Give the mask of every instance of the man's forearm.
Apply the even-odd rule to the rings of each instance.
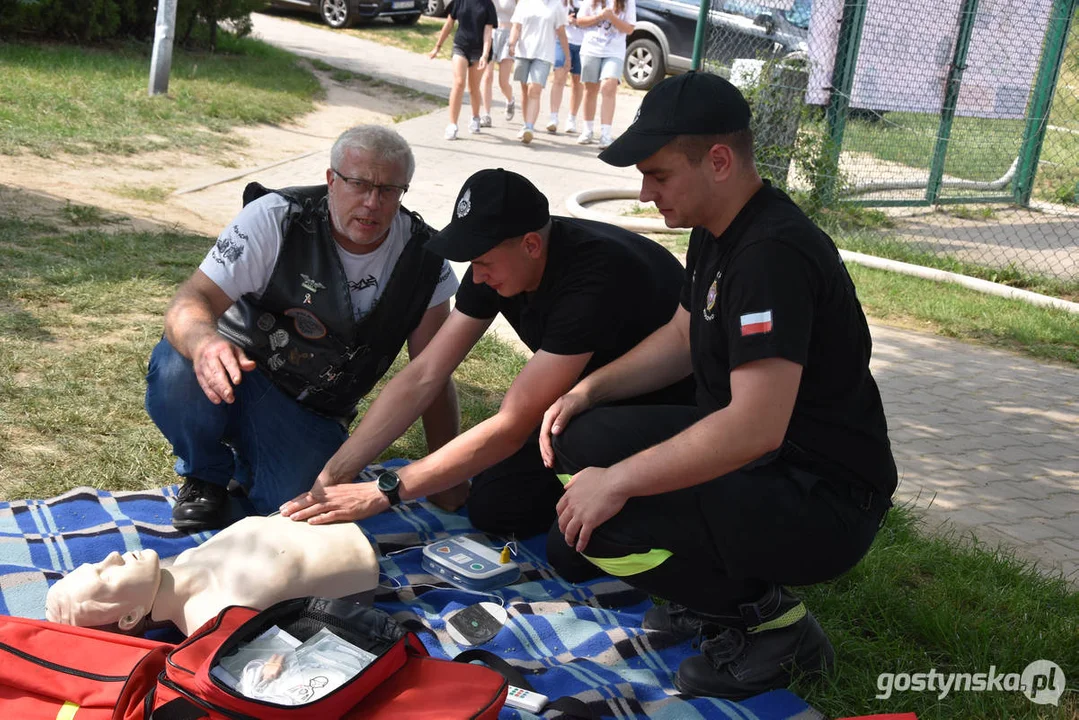
[[[594,372],[582,381],[578,387],[586,390],[593,405],[600,404],[637,396],[666,387],[689,375],[693,371],[688,346],[684,344],[682,335],[672,323],[661,327],[623,356]]]
[[[429,454],[434,452],[454,439],[460,431],[460,416],[458,399],[454,382],[451,378],[446,383],[443,389],[435,398],[422,416],[423,425],[427,448]]]
[[[349,482],[415,422],[448,382],[444,379],[423,379],[416,363],[410,363],[383,388],[353,433],[326,464],[325,469],[333,483]]]
[[[403,487],[401,494],[402,499],[413,499],[430,495],[455,486],[509,457],[523,446],[533,427],[521,427],[504,413],[499,413],[475,426],[434,453],[399,470]]]
[[[199,345],[207,339],[217,335],[216,319],[210,305],[197,295],[191,294],[180,294],[174,298],[165,316],[165,334],[170,343],[180,354],[189,359],[194,359],[194,354]]]

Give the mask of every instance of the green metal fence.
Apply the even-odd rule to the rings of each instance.
[[[753,105],[758,159],[763,174],[789,189],[813,211],[872,207],[861,216],[875,229],[847,239],[861,250],[1047,288],[1066,296],[1079,295],[1079,26],[1076,0],[714,0],[701,11],[696,54],[701,69],[721,74],[742,87]]]

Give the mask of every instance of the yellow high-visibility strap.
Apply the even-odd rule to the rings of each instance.
[[[75,717],[77,712],[81,707],[77,704],[67,700],[62,707],[61,707],[56,716],[56,720],[73,720]]]

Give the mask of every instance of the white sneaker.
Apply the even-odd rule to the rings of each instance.
[[[577,128],[575,120],[569,119],[571,120],[567,120],[564,130],[564,133],[569,134],[576,134]]]
[[[533,128],[526,127],[522,129],[520,136],[521,141],[525,144],[529,144],[532,140],[534,136]]]
[[[490,115],[484,115],[480,117],[480,127],[484,128],[488,128],[492,127],[492,119]]]
[[[609,147],[613,142],[613,138],[608,134],[602,134],[598,144],[599,149],[605,149]]]
[[[469,124],[468,128],[469,134],[475,134],[480,132],[481,126],[481,122],[479,117],[473,117]]]
[[[506,105],[505,116],[505,120],[509,121],[513,119],[515,112],[515,102],[512,98]]]
[[[453,140],[457,139],[458,131],[458,126],[452,123],[447,126],[445,130],[444,137],[447,140]]]
[[[555,118],[549,120],[545,127],[546,131],[550,133],[557,133],[557,119]]]
[[[582,131],[577,140],[577,144],[582,145],[593,144],[593,133],[587,130]]]

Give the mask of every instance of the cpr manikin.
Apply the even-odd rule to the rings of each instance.
[[[245,518],[221,531],[202,545],[183,551],[172,564],[161,565],[157,553],[149,549],[121,554],[114,552],[98,563],[81,565],[51,587],[46,597],[47,620],[88,628],[116,624],[122,632],[131,632],[146,617],[154,623],[170,621],[186,636],[230,604],[263,609],[279,601],[302,596],[346,597],[370,591],[377,586],[379,573],[376,554],[359,527],[354,524],[311,525],[277,516]]]

